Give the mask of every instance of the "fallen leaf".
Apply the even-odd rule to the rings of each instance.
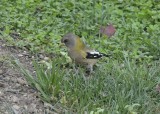
[[[116,31],[115,27],[111,24],[109,24],[109,25],[105,27],[103,25],[100,29],[100,33],[108,36],[109,38],[114,35]]]
[[[156,87],[156,91],[160,93],[160,84],[157,84]]]

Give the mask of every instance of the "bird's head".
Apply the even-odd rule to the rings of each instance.
[[[75,46],[77,36],[71,33],[67,33],[69,34],[64,35],[61,40],[61,43],[63,43],[67,46],[65,47],[72,48]]]

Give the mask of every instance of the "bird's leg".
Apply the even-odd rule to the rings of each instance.
[[[79,70],[76,64],[74,62],[73,64],[73,69],[76,73],[77,75],[79,71]]]
[[[92,64],[88,64],[87,67],[87,71],[86,72],[87,74],[91,74],[93,71],[93,65]]]

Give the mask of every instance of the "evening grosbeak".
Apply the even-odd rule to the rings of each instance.
[[[93,70],[93,65],[98,61],[96,60],[104,56],[106,56],[108,57],[108,55],[101,53],[87,47],[84,43],[79,37],[74,34],[70,33],[69,33],[65,35],[64,35],[62,39],[61,40],[62,43],[64,43],[68,50],[68,54],[75,63],[78,64],[86,65],[89,71],[92,72]]]

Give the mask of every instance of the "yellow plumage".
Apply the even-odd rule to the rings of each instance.
[[[81,39],[77,36],[71,33],[69,33],[65,35],[64,36],[61,40],[61,42],[65,44],[68,49],[68,54],[75,63],[80,64],[82,64],[87,66],[87,69],[88,67],[91,73],[93,70],[93,66],[97,61],[98,58],[102,57],[103,54],[100,53],[87,47]]]

